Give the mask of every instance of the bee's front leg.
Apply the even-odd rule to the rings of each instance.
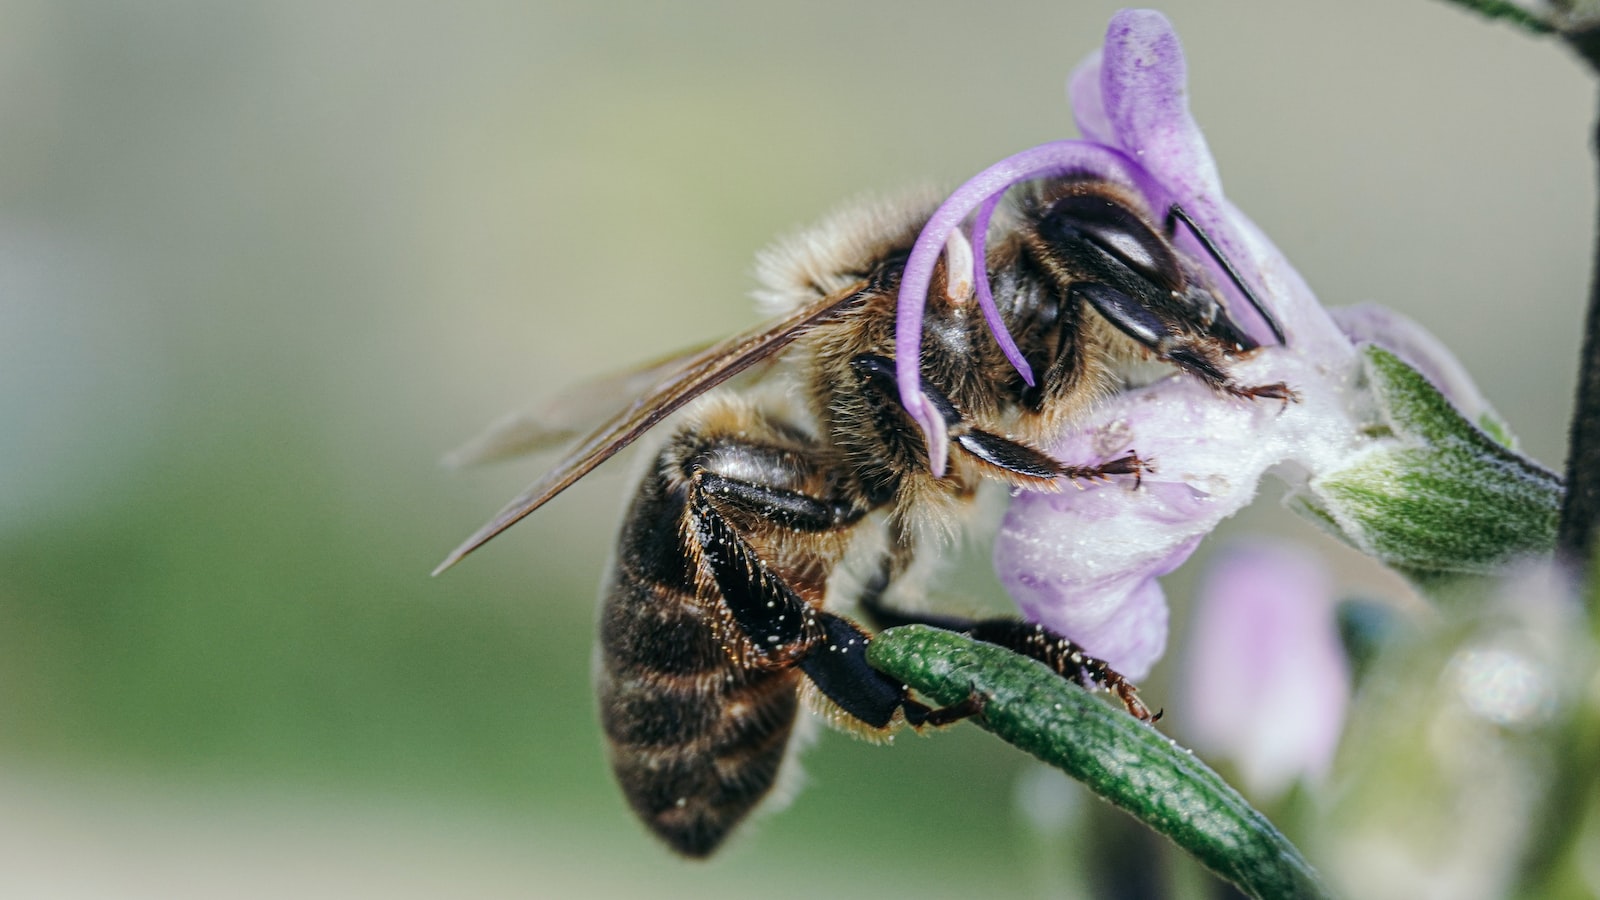
[[[1227,349],[1214,337],[1175,326],[1142,299],[1108,285],[1092,282],[1077,282],[1069,288],[1072,296],[1087,303],[1119,330],[1162,360],[1173,364],[1210,385],[1219,392],[1245,399],[1277,399],[1287,403],[1297,400],[1299,396],[1283,382],[1264,385],[1244,385],[1235,380],[1227,370]]]
[[[1058,479],[1101,479],[1112,475],[1131,474],[1140,477],[1152,468],[1149,462],[1132,453],[1100,465],[1078,466],[1064,464],[1035,447],[980,429],[967,420],[943,392],[924,380],[923,393],[939,412],[946,423],[951,442],[969,458],[981,463],[995,478],[1020,486],[1047,490],[1053,488]],[[898,387],[894,379],[893,360],[878,355],[864,354],[853,359],[853,367],[861,380],[862,389],[875,395],[881,403],[899,403]],[[891,427],[906,429],[904,422]]]

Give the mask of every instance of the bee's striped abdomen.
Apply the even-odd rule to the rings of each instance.
[[[660,838],[679,852],[692,857],[706,857],[772,788],[782,762],[798,708],[798,671],[736,667],[713,631],[713,621],[694,594],[690,552],[681,544],[683,504],[653,471],[644,481],[624,523],[619,555],[603,608],[600,631],[601,656],[599,696],[602,724],[609,740],[614,774],[631,806]]]

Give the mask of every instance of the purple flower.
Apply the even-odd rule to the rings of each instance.
[[[909,257],[902,284],[896,348],[902,399],[924,425],[933,468],[942,473],[947,449],[921,394],[917,364],[923,301],[937,257],[970,214],[978,295],[996,337],[1025,377],[1030,376],[988,299],[981,237],[1004,190],[1020,181],[1068,172],[1090,173],[1136,189],[1157,214],[1179,203],[1211,237],[1281,326],[1286,340],[1274,345],[1268,327],[1193,236],[1180,230],[1175,242],[1194,259],[1213,267],[1231,314],[1265,346],[1231,366],[1240,384],[1287,384],[1299,394],[1298,402],[1249,401],[1220,396],[1195,378],[1178,374],[1113,398],[1070,426],[1049,450],[1067,464],[1102,463],[1134,448],[1157,466],[1137,488],[1126,482],[1090,483],[1054,494],[1020,492],[1000,528],[993,555],[1003,583],[1028,617],[1064,632],[1135,680],[1146,674],[1165,648],[1167,613],[1158,578],[1180,565],[1216,525],[1254,499],[1260,477],[1270,469],[1298,490],[1317,496],[1317,477],[1339,471],[1396,441],[1370,426],[1378,409],[1364,378],[1359,342],[1382,342],[1468,407],[1482,403],[1458,364],[1417,325],[1374,307],[1331,318],[1280,250],[1224,196],[1214,159],[1188,109],[1185,61],[1176,36],[1165,16],[1149,10],[1124,10],[1112,18],[1103,49],[1077,68],[1068,86],[1084,140],[1049,143],[1001,161],[956,190],[932,217]]]
[[[1339,740],[1350,695],[1351,675],[1337,632],[1333,584],[1326,569],[1315,555],[1292,545],[1260,542],[1232,548],[1217,556],[1198,593],[1185,669],[1183,722],[1195,750],[1233,759],[1246,789],[1259,798],[1276,797],[1300,779],[1318,780],[1328,772]]]

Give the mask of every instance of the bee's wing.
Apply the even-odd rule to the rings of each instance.
[[[664,358],[622,371],[609,373],[580,383],[562,392],[536,409],[512,413],[492,423],[479,435],[444,456],[441,463],[450,468],[458,468],[500,461],[556,448],[573,440],[604,423],[606,409],[620,397],[640,397],[694,363],[711,345],[701,344]]]
[[[574,447],[550,472],[523,492],[463,543],[433,571],[437,575],[538,508],[625,447],[663,419],[697,397],[757,363],[773,356],[812,328],[864,300],[867,286],[864,282],[800,308],[780,320],[718,342],[680,361],[680,366],[663,365],[668,374]]]

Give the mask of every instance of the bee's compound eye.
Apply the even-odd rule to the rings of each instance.
[[[1092,195],[1077,195],[1063,198],[1055,203],[1040,224],[1040,233],[1046,240],[1066,242],[1085,241],[1108,254],[1145,279],[1171,291],[1182,291],[1184,282],[1181,267],[1169,243],[1153,230],[1131,209],[1104,197]]]

